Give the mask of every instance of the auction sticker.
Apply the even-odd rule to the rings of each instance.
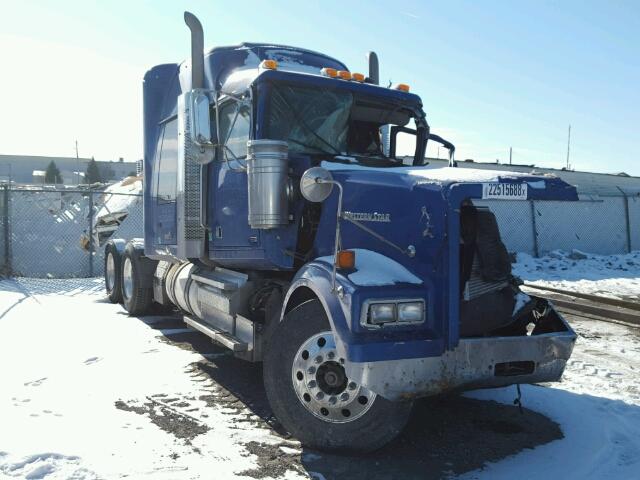
[[[483,183],[482,199],[494,199],[527,200],[527,191],[528,185],[525,183]]]

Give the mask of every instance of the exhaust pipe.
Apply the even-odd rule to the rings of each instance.
[[[368,63],[369,67],[369,82],[378,86],[379,82],[379,65],[378,58],[376,53],[372,51],[367,54]]]
[[[184,19],[186,24],[190,30],[191,34],[191,57],[192,79],[192,89],[199,89],[204,88],[204,38],[202,25],[195,15],[186,11],[184,13]]]

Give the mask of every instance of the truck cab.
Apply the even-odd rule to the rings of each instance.
[[[262,361],[266,391],[274,412],[283,425],[306,445],[331,450],[373,450],[390,441],[405,426],[413,399],[450,391],[559,380],[576,341],[574,332],[547,301],[521,293],[492,211],[474,205],[474,199],[577,200],[576,189],[557,178],[455,168],[432,168],[424,163],[427,141],[440,141],[454,153],[452,144],[430,132],[421,99],[405,85],[378,86],[377,57],[371,53],[367,75],[351,71],[342,62],[320,53],[294,47],[247,43],[203,52],[201,23],[191,14],[184,13],[191,32],[192,52],[190,61],[153,67],[144,77],[144,239],[110,239],[105,250],[106,288],[111,301],[122,302],[131,315],[143,315],[160,305],[183,314],[185,322],[248,361]],[[413,156],[408,159],[395,155],[400,133],[411,141]]]

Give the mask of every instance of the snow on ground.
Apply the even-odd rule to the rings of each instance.
[[[149,328],[155,317],[146,317],[144,321],[128,317],[120,307],[105,302],[101,280],[40,280],[0,280],[0,377],[2,381],[0,400],[0,478],[87,479],[120,477],[166,479],[229,478],[256,468],[256,457],[247,450],[247,444],[276,445],[284,442],[267,429],[256,426],[252,413],[223,405],[208,405],[207,400],[216,395],[216,386],[198,370],[196,362],[203,359],[199,354],[170,345],[160,339],[166,331]]]
[[[503,479],[526,478],[600,479],[604,478],[619,479],[640,478],[640,330],[592,320],[580,320],[575,316],[570,322],[578,334],[577,345],[569,362],[561,383],[552,384],[547,388],[539,386],[522,386],[523,404],[528,408],[541,413],[560,424],[566,438],[536,448],[487,466],[481,471],[471,472],[461,478]],[[514,396],[511,388],[470,392],[466,395],[476,399],[493,400],[508,404],[512,403]]]
[[[525,253],[517,253],[517,261],[513,265],[513,274],[521,278],[526,282],[536,285],[562,289],[570,291],[624,299],[640,300],[640,251],[635,251],[628,254],[612,255],[598,255],[585,253],[575,250],[572,252],[554,251],[540,258],[535,258]]]
[[[238,395],[231,384],[242,385],[243,389],[261,389],[259,368],[236,360],[231,369],[203,360],[213,357],[232,360],[222,349],[210,355],[200,348],[187,348],[172,340],[184,333],[184,325],[164,316],[131,318],[118,306],[105,302],[101,280],[64,280],[0,280],[0,478],[88,479],[125,477],[162,479],[287,478],[435,478],[462,473],[462,478],[556,478],[571,479],[640,478],[640,329],[570,317],[579,339],[562,382],[546,386],[523,386],[523,406],[543,416],[525,411],[521,425],[513,416],[514,387],[471,392],[462,398],[427,403],[413,422],[424,421],[426,426],[410,425],[411,434],[371,457],[338,457],[302,450],[297,442],[277,435],[258,406]],[[565,437],[552,433],[556,421]],[[547,440],[534,440],[536,427]],[[450,409],[442,420],[443,403]],[[439,464],[444,470],[428,470]]]

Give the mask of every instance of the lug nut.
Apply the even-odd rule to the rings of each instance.
[[[351,382],[348,384],[348,388],[351,390],[355,390],[357,388],[357,384],[355,382]]]
[[[322,392],[318,392],[316,395],[316,399],[318,400],[322,400],[324,397],[324,393]]]
[[[349,394],[346,392],[342,393],[342,394],[340,398],[343,401],[347,401],[349,398]]]
[[[335,353],[333,352],[329,352],[327,356],[328,356],[329,359],[333,359],[335,357]]]
[[[315,380],[311,380],[308,384],[308,388],[312,389],[316,387],[316,382]]]
[[[333,405],[334,404],[338,401],[337,400],[335,396],[331,396],[333,397],[330,397],[329,402],[330,403]]]
[[[318,355],[315,359],[316,363],[322,363],[323,359],[322,355]]]
[[[312,375],[315,374],[316,370],[317,369],[313,366],[312,366],[308,368],[308,373]]]

